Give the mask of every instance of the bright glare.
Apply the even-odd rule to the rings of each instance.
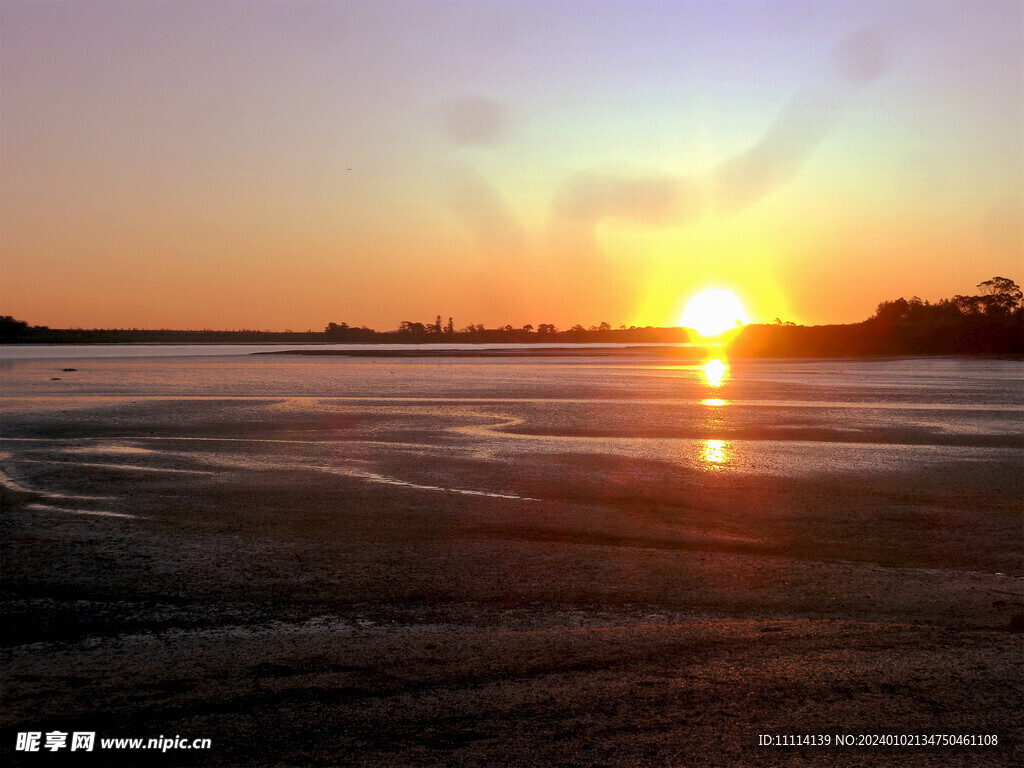
[[[702,292],[689,301],[681,319],[681,326],[694,329],[704,336],[714,336],[749,322],[748,318],[742,304],[735,294],[730,291],[721,289],[713,289]]]
[[[720,465],[726,463],[729,457],[727,445],[725,441],[719,440],[707,440],[704,445],[703,450],[703,458],[704,462],[710,465]]]
[[[711,359],[702,366],[702,368],[707,384],[713,387],[717,387],[721,386],[728,368],[728,367],[721,359]]]

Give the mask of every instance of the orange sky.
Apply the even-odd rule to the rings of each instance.
[[[572,3],[3,3],[0,108],[0,313],[52,327],[321,329],[331,320],[387,330],[402,322],[453,316],[456,323],[675,325],[687,299],[703,288],[728,288],[741,297],[753,321],[856,322],[870,315],[879,301],[904,295],[935,299],[967,292],[994,274],[1024,280],[1022,220],[1024,6],[1018,3],[601,3],[583,8]]]

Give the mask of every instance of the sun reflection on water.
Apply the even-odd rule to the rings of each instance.
[[[708,406],[722,406],[726,405],[726,401],[722,399],[714,398],[706,399],[701,404]]]
[[[705,463],[712,466],[718,467],[726,463],[729,459],[730,450],[725,440],[708,440],[704,442],[702,458]]]
[[[725,379],[728,370],[728,366],[720,359],[714,358],[705,363],[702,368],[706,382],[709,386],[716,387],[720,387]]]

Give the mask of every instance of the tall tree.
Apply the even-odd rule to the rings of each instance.
[[[1019,287],[1014,281],[1004,277],[997,276],[981,283],[977,287],[983,297],[982,301],[986,314],[999,313],[1008,313],[1024,304],[1024,295]]]

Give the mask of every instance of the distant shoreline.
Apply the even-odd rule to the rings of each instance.
[[[693,360],[706,359],[719,346],[694,344],[686,346],[657,345],[653,346],[602,347],[583,347],[569,343],[556,346],[548,346],[537,348],[516,348],[504,349],[491,347],[478,349],[413,349],[375,350],[367,349],[345,350],[286,350],[254,352],[250,355],[283,355],[357,357],[414,358],[455,357],[464,358],[533,358],[574,356],[581,357],[633,357],[646,356]],[[906,353],[851,355],[809,356],[775,356],[737,357],[726,353],[727,348],[723,345],[720,353],[731,358],[748,360],[849,359],[939,358],[962,357],[985,359],[1024,359],[1023,354],[965,354],[961,353],[945,354],[910,354]]]
[[[280,354],[409,357],[448,356],[465,357],[524,356],[540,357],[563,353],[568,348],[581,355],[581,345],[594,345],[587,354],[639,354],[628,350],[638,349],[651,356],[659,349],[671,349],[674,357],[687,356],[686,350],[704,350],[711,346],[727,349],[729,357],[759,359],[800,358],[858,358],[904,356],[1018,356],[1024,353],[1024,312],[1018,310],[1001,314],[970,314],[926,316],[920,319],[876,317],[858,324],[814,326],[750,324],[730,334],[729,340],[704,342],[686,328],[573,329],[540,333],[523,329],[483,329],[472,332],[436,333],[378,332],[358,327],[320,332],[86,330],[12,326],[0,335],[0,346],[45,345],[294,345],[295,350],[266,352]],[[349,345],[345,350],[303,349],[312,345]],[[381,346],[402,346],[406,349],[382,350]],[[465,345],[468,349],[450,349],[452,345]],[[502,345],[516,345],[515,349],[500,349]]]
[[[508,348],[485,347],[477,349],[452,349],[436,348],[402,349],[305,350],[301,349],[257,352],[251,354],[256,355],[346,356],[351,357],[540,357],[572,355],[577,356],[636,356],[643,355],[683,357],[706,357],[708,348],[716,345],[699,345],[675,346],[669,345],[610,347],[585,347],[569,343],[557,345],[525,348],[521,347]]]

